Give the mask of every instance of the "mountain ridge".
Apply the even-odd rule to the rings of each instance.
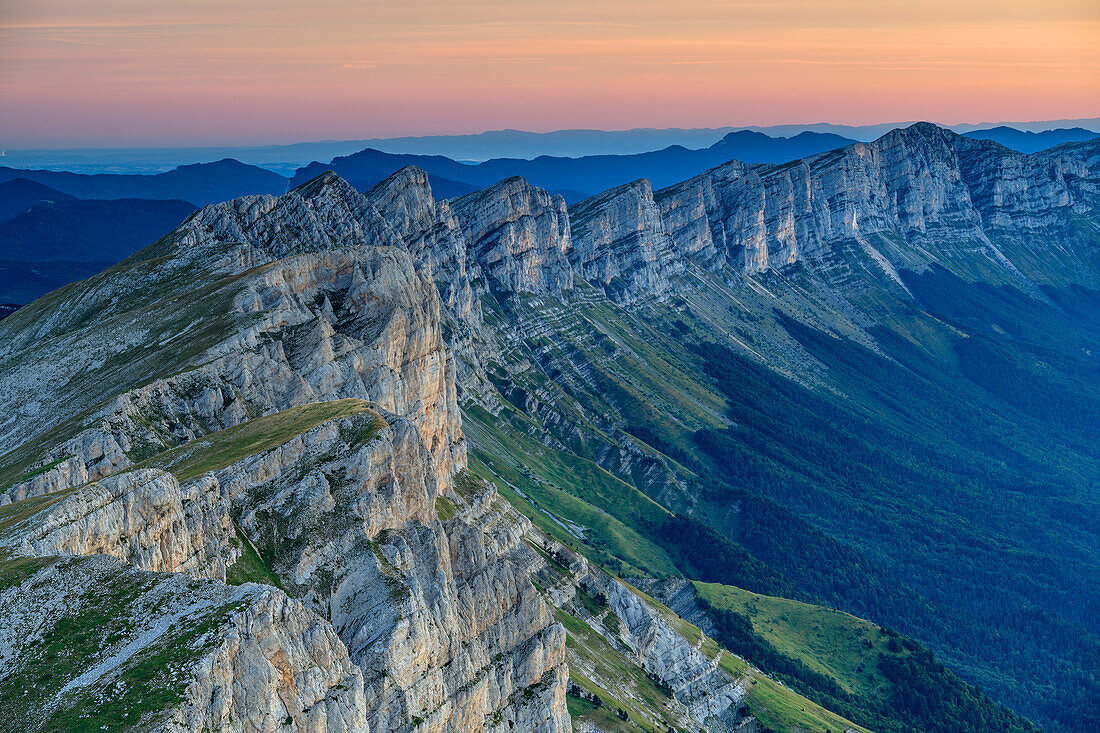
[[[693,625],[616,576],[677,575],[746,587],[772,582],[915,629],[964,675],[1062,731],[1087,724],[1092,636],[1074,633],[1094,607],[1094,527],[1065,517],[1086,515],[1090,500],[1077,480],[1095,471],[1100,459],[1078,431],[1097,400],[1089,346],[1099,326],[1084,316],[1097,278],[1096,169],[1089,157],[1030,156],[919,124],[882,138],[778,166],[726,163],[662,191],[638,180],[568,208],[563,198],[515,177],[453,200],[435,201],[427,172],[405,167],[365,193],[327,172],[278,197],[259,195],[204,207],[173,233],[104,273],[57,291],[0,321],[0,382],[18,407],[0,422],[2,530],[42,532],[102,501],[113,513],[138,490],[211,523],[197,535],[226,561],[203,566],[214,580],[248,556],[258,575],[301,590],[307,612],[357,660],[378,659],[360,671],[366,684],[320,692],[370,716],[370,729],[568,729],[569,717],[610,728],[591,695],[621,710],[619,730],[739,726],[754,685],[779,727],[858,727],[770,682]],[[82,520],[58,547],[158,547],[161,528],[122,533]],[[294,423],[296,410],[333,407],[358,398],[365,417],[341,417],[257,443],[235,438]],[[985,630],[1012,645],[1038,633],[1048,652],[1033,662],[1009,655]],[[977,694],[960,714],[987,727],[1004,710]],[[6,598],[63,570],[45,558]],[[1020,607],[1036,610],[1059,637],[1013,622]],[[494,629],[508,643],[453,638],[469,627]],[[332,559],[330,539],[354,551],[356,573]],[[984,364],[1014,364],[1016,381],[997,384]],[[425,655],[411,654],[400,629],[412,618]],[[208,471],[173,474],[181,455]],[[473,719],[457,712],[474,695],[483,701]],[[935,553],[945,543],[969,549],[961,559]],[[331,730],[357,729],[343,713]],[[566,663],[585,697],[567,687]],[[239,679],[262,695],[261,676]],[[365,530],[337,520],[349,510]],[[109,529],[92,542],[83,526]],[[440,577],[441,595],[422,594]]]

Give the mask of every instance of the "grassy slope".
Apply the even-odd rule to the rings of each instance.
[[[729,585],[694,583],[702,606],[718,626],[717,635],[795,688],[875,730],[902,733],[913,729],[973,731],[992,730],[1037,733],[1038,729],[1009,710],[1004,709],[933,660],[933,655],[911,639],[840,611],[806,603],[753,593]],[[747,621],[747,633],[735,630],[741,627],[728,621],[731,613]]]
[[[367,441],[386,425],[384,420],[373,410],[368,402],[357,399],[342,399],[307,404],[253,420],[194,440],[181,447],[166,451],[135,466],[159,468],[169,471],[182,483],[208,472],[217,471],[249,456],[259,454],[296,437],[324,422],[365,413],[368,418],[358,438],[359,443]]]
[[[43,431],[0,458],[0,490],[30,477],[49,449],[94,424],[96,410],[108,404],[117,394],[193,368],[195,358],[226,337],[239,318],[228,315],[243,278],[254,273],[250,271],[227,277],[198,267],[169,268],[166,257],[139,261],[129,260],[88,279],[53,291],[5,318],[0,326],[0,339],[30,336],[35,347],[81,343],[94,329],[99,338],[124,340],[137,326],[145,330],[139,342],[109,358],[97,368],[73,374],[55,399],[68,403],[68,419],[54,424],[47,418]],[[0,370],[32,369],[40,355],[33,349],[13,354],[0,363]],[[172,346],[164,348],[170,338]]]
[[[472,443],[471,470],[497,485],[498,490],[542,529],[563,542],[577,547],[598,563],[606,562],[612,557],[618,558],[624,568],[660,577],[678,574],[669,556],[638,531],[643,523],[661,521],[669,512],[632,486],[587,460],[570,453],[548,448],[519,431],[514,423],[518,418],[508,409],[497,418],[475,406],[465,411],[464,429]]]
[[[754,631],[772,644],[779,652],[801,661],[813,670],[832,677],[849,693],[879,698],[889,684],[873,664],[878,654],[887,652],[887,637],[879,633],[877,625],[843,612],[812,604],[753,593],[733,586],[695,582],[698,595],[716,606],[736,611],[750,618]]]
[[[805,697],[789,687],[770,678],[708,637],[703,640],[700,650],[709,657],[717,660],[721,668],[750,689],[745,707],[766,727],[778,733],[836,733],[847,730],[863,731],[867,729]]]
[[[0,680],[0,732],[30,731],[91,733],[103,730],[138,731],[156,729],[163,713],[183,701],[188,675],[182,673],[219,640],[215,630],[225,623],[228,615],[243,608],[242,603],[229,603],[202,609],[162,632],[153,645],[146,641],[108,677],[108,684],[99,683],[76,688],[58,696],[66,683],[137,639],[158,610],[148,594],[159,582],[167,582],[164,575],[140,572],[120,566],[114,572],[98,571],[95,582],[78,591],[79,603],[57,608],[40,631],[41,639],[19,646]],[[15,558],[0,562],[0,594],[23,581],[59,558]],[[89,560],[80,558],[61,562],[78,565]],[[42,701],[57,701],[44,710]],[[199,585],[213,582],[196,580],[191,583]],[[45,713],[41,720],[31,717]]]

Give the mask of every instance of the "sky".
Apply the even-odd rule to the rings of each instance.
[[[460,0],[315,0],[311,3],[261,0],[0,0],[0,148],[253,144],[475,132],[509,128],[537,131],[578,128],[699,127],[825,122],[859,124],[925,119],[945,123],[1100,117],[1100,3],[1095,0],[922,0],[755,2],[707,0],[485,0],[479,3]]]

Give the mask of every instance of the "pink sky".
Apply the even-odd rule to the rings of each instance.
[[[281,2],[190,0],[0,0],[0,148],[130,145],[247,144],[519,129],[679,127],[825,122],[859,124],[923,118],[943,123],[1100,117],[1100,3],[1095,0],[867,2],[824,0],[793,2],[509,0],[446,0]]]

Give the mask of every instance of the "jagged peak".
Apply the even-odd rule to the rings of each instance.
[[[700,182],[709,180],[713,182],[724,181],[732,181],[743,177],[753,166],[736,159],[732,159],[726,162],[714,167],[680,183],[676,183],[654,192],[654,200],[660,200],[681,191],[697,186]]]
[[[553,195],[544,189],[534,185],[521,176],[509,176],[483,189],[466,194],[452,200],[453,206],[460,207],[491,198],[508,197],[523,195],[550,198],[563,198],[559,195]]]
[[[367,191],[365,195],[367,199],[384,210],[392,206],[395,200],[410,198],[425,203],[430,202],[434,204],[434,200],[428,175],[424,170],[411,165],[403,167],[386,178]]]
[[[359,197],[359,193],[353,186],[334,172],[330,170],[324,172],[293,189],[279,198],[282,199],[294,193],[306,199],[312,199],[330,196],[334,194],[353,197]]]
[[[914,123],[906,127],[896,128],[886,133],[867,145],[873,149],[881,149],[902,142],[908,145],[922,145],[929,146],[954,147],[968,139],[948,129],[931,122],[923,121]]]
[[[571,248],[569,216],[564,198],[531,184],[523,178],[514,176],[503,180],[486,189],[469,194],[448,202],[469,239],[475,256],[498,286],[507,291],[561,294],[563,290],[571,288],[573,275],[566,256]]]
[[[946,128],[931,122],[925,121],[919,121],[903,128],[896,128],[915,134],[927,136],[935,135],[940,136],[957,136],[957,134]]]
[[[424,170],[414,165],[407,165],[396,171],[373,187],[368,193],[369,195],[379,191],[390,191],[396,188],[426,188],[430,191],[430,183],[428,175]]]
[[[278,197],[269,195],[247,196],[207,206],[180,227],[176,241],[182,245],[193,245],[205,242],[227,242],[248,244],[279,258],[290,253],[352,246],[388,244],[388,235],[381,216],[352,185],[332,171],[326,171]]]
[[[494,229],[505,221],[512,221],[539,211],[553,210],[559,212],[562,218],[567,220],[567,207],[563,197],[536,186],[518,175],[504,179],[489,187],[451,200],[452,210],[466,221],[467,230],[475,239],[488,230]],[[565,221],[566,231],[569,224]]]
[[[650,181],[645,178],[640,178],[633,181],[609,189],[570,206],[569,210],[571,218],[582,217],[588,212],[595,208],[605,206],[621,197],[629,196],[653,203],[653,190]]]

